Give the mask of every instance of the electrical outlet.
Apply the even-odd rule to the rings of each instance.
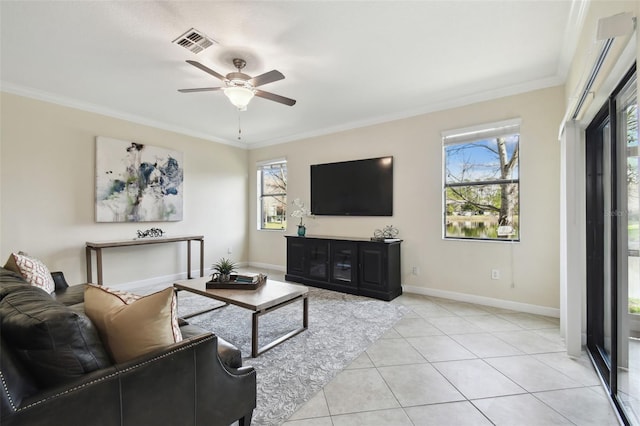
[[[227,251],[228,254],[232,254],[232,249],[230,246]]]
[[[494,280],[499,280],[500,278],[500,270],[496,269],[492,269],[491,272],[491,278]]]
[[[419,275],[420,272],[419,267],[415,266],[412,269],[412,274],[415,275]]]

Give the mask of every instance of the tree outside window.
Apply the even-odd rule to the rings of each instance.
[[[444,190],[444,238],[519,241],[520,230],[519,151],[519,124],[449,135],[444,137],[444,157],[445,167]]]
[[[287,203],[286,197],[287,179],[287,170],[286,161],[278,161],[270,163],[263,164],[258,167],[258,181],[259,229],[276,230],[285,230],[287,226],[287,215],[286,211]]]

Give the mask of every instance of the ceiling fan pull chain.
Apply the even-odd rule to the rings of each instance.
[[[241,117],[240,110],[238,110],[238,140],[240,140],[242,139],[241,134]]]

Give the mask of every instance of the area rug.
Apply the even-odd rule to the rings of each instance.
[[[255,358],[250,358],[251,348],[251,311],[234,306],[230,306],[187,319],[188,321],[214,333],[240,348],[245,357],[244,364],[253,366],[257,373],[257,407],[254,413],[252,425],[280,425],[342,370],[394,325],[408,311],[404,306],[378,300],[319,289],[309,288],[309,329]],[[302,302],[298,301],[260,317],[259,343],[261,347],[302,324]],[[178,310],[181,316],[216,305],[216,301],[186,292],[179,292]]]

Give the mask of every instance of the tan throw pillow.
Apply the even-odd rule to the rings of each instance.
[[[85,288],[84,303],[85,312],[89,317],[97,328],[105,344],[107,343],[107,338],[105,318],[106,314],[113,310],[122,306],[130,304],[141,298],[142,296],[120,290],[118,290],[103,286],[97,286],[89,283]]]
[[[50,294],[55,291],[55,284],[48,268],[39,260],[21,252],[19,253],[12,253],[4,266],[7,269],[20,274],[28,283],[45,291]]]
[[[88,285],[85,291],[85,312],[97,327],[114,361],[118,363],[124,362],[182,340],[177,318],[177,302],[175,294],[172,288],[168,288],[159,292],[138,298],[132,297],[130,293],[115,291],[92,285]],[[125,301],[130,299],[131,303]]]

